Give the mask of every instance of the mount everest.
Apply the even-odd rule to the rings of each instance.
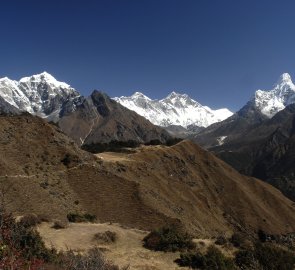
[[[135,92],[132,96],[128,97],[123,96],[119,98],[117,97],[113,99],[129,109],[134,111],[151,121],[154,124],[165,127],[172,125],[179,125],[186,128],[191,125],[202,127],[206,127],[216,122],[220,122],[233,114],[227,109],[213,110],[206,106],[204,106],[192,99],[186,94],[181,94],[174,92],[170,93],[166,98],[159,100],[153,100],[139,92]]]

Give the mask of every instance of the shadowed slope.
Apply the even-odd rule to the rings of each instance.
[[[100,143],[107,143],[111,141],[129,141],[129,140],[141,143],[145,143],[153,140],[157,140],[163,143],[171,137],[164,129],[154,125],[143,117],[123,106],[110,98],[105,94],[98,91],[94,91],[89,98],[83,100],[76,110],[65,113],[59,122],[59,125],[64,132],[74,139],[77,143],[86,145]]]

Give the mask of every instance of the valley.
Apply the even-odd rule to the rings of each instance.
[[[0,50],[0,270],[281,270],[295,270],[295,144],[294,21],[295,0],[270,1],[249,0],[245,1],[113,0],[42,1],[32,0],[2,0],[0,10],[1,39]]]
[[[85,254],[93,247],[98,246],[109,260],[122,267],[130,265],[130,269],[184,269],[174,262],[182,253],[166,253],[149,250],[143,247],[143,238],[151,232],[166,228],[180,228],[194,238],[196,243],[202,242],[209,243],[206,248],[196,245],[205,254],[219,237],[230,242],[234,235],[242,235],[251,243],[255,243],[259,231],[271,239],[286,239],[295,232],[293,185],[293,165],[294,104],[287,104],[271,117],[252,100],[239,111],[228,118],[205,127],[195,127],[189,131],[188,139],[173,138],[173,130],[185,133],[180,127],[164,127],[156,126],[143,117],[119,104],[102,92],[95,91],[86,98],[73,91],[63,102],[54,103],[57,107],[44,118],[45,109],[40,105],[36,113],[17,107],[8,98],[0,116],[0,191],[2,208],[17,217],[30,215],[41,216],[45,219],[36,227],[47,247],[51,245],[59,251],[68,249]],[[55,81],[46,73],[36,85],[36,75],[20,81],[29,81],[39,92],[56,90],[57,100],[63,100],[58,95],[63,87],[70,86]],[[118,237],[117,243],[95,244],[92,239],[96,233],[103,233],[107,231],[115,231]],[[232,245],[216,248],[231,259],[240,250]],[[73,223],[71,217],[88,217],[93,223]],[[290,84],[287,76],[283,76],[279,91]],[[189,98],[173,93],[175,99]],[[196,142],[208,149],[201,148]]]

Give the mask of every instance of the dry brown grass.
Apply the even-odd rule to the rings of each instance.
[[[295,231],[295,208],[292,202],[271,186],[256,179],[243,176],[208,152],[187,140],[171,147],[159,146],[139,147],[134,153],[122,154],[106,153],[101,155],[103,160],[83,151],[67,137],[52,126],[37,117],[28,116],[6,117],[0,116],[0,123],[0,194],[4,195],[4,200],[8,210],[17,215],[24,215],[29,213],[44,214],[49,218],[65,221],[68,213],[90,213],[97,216],[98,222],[115,222],[138,229],[151,230],[173,223],[181,223],[189,233],[206,238],[221,235],[231,235],[234,230],[240,229],[252,232],[259,228],[266,232],[274,234]],[[69,154],[71,162],[66,166],[61,162]]]
[[[62,230],[53,230],[49,223],[43,223],[38,226],[38,230],[48,247],[53,247],[64,251],[70,249],[75,251],[84,252],[94,247],[99,247],[104,253],[107,258],[120,266],[130,265],[130,270],[140,270],[144,269],[149,270],[161,270],[172,269],[179,270],[188,268],[180,268],[173,262],[179,255],[179,253],[175,253],[153,252],[142,247],[142,240],[148,232],[134,229],[125,228],[117,224],[107,224],[109,223],[99,224],[79,223],[71,224],[66,228]],[[107,231],[111,231],[116,233],[118,239],[113,243],[98,243],[93,238],[96,233],[104,233]]]

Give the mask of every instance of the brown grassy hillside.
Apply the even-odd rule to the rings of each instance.
[[[256,179],[243,176],[211,154],[189,141],[182,142],[172,147],[158,146],[149,146],[141,147],[129,154],[105,153],[94,156],[79,149],[74,142],[64,135],[55,127],[38,118],[28,116],[0,116],[0,171],[1,189],[6,207],[17,215],[32,212],[46,215],[52,218],[64,219],[69,212],[84,212],[95,214],[100,222],[117,222],[127,226],[150,230],[168,223],[182,223],[190,232],[200,236],[209,236],[232,232],[237,229],[255,231],[259,228],[272,233],[283,233],[295,231],[295,209],[291,201],[284,197],[278,190]]]

